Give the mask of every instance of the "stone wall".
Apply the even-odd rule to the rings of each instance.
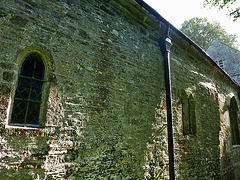
[[[147,150],[147,144],[152,134],[152,125],[155,121],[155,109],[160,100],[160,95],[164,93],[162,56],[157,43],[153,39],[154,33],[148,23],[137,23],[135,17],[130,15],[129,11],[115,2],[87,1],[41,1],[37,2],[27,1],[6,1],[1,3],[1,102],[3,102],[1,116],[1,178],[50,178],[58,179],[77,178],[94,179],[106,177],[113,179],[119,178],[138,179],[144,176],[145,154]],[[37,52],[42,56],[46,55],[50,59],[43,58],[48,70],[47,75],[49,84],[46,121],[43,129],[15,127],[4,127],[11,112],[11,103],[16,85],[17,75],[25,54],[32,51]]]
[[[107,0],[55,1],[47,1],[7,0],[0,3],[0,109],[0,142],[1,146],[0,159],[0,179],[106,179],[168,179],[168,164],[166,118],[166,109],[164,79],[163,57],[156,39],[162,37],[165,29],[163,23],[159,30],[159,20],[154,17],[132,0],[124,1]],[[175,32],[172,29],[170,34],[173,39],[171,58],[172,68],[173,104],[176,170],[176,176],[180,179],[210,179],[221,176],[220,169],[229,161],[228,167],[232,165],[231,158],[223,161],[220,157],[232,151],[229,129],[228,104],[232,96],[237,97],[238,87],[232,83],[199,52]],[[9,125],[12,109],[12,104],[17,83],[18,75],[24,58],[32,52],[37,53],[42,57],[46,67],[46,80],[43,92],[44,107],[41,109],[43,128],[13,126]],[[182,91],[192,95],[195,101],[196,135],[183,135],[181,95]]]
[[[179,173],[181,179],[232,179],[240,177],[234,175],[233,171],[238,172],[239,166],[233,166],[239,158],[237,153],[233,153],[236,147],[239,151],[239,146],[233,146],[231,142],[229,113],[230,99],[234,96],[239,104],[238,95],[238,88],[232,83],[228,83],[228,79],[222,75],[218,69],[213,67],[206,59],[197,53],[192,53],[193,51],[186,50],[182,44],[182,47],[178,45],[173,47],[172,54],[172,78],[175,115],[175,125],[176,154],[176,158],[179,163],[177,166],[177,170]],[[184,90],[188,95],[192,95],[195,102],[196,134],[194,135],[183,136],[183,125],[181,121],[182,114],[181,97],[181,91]],[[173,34],[173,39],[175,39]]]

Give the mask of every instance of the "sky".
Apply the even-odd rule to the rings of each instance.
[[[205,17],[210,21],[219,21],[222,28],[223,28],[230,34],[237,34],[238,36],[238,43],[240,47],[240,19],[234,22],[233,23],[233,19],[229,18],[226,13],[227,13],[227,10],[220,10],[216,7],[210,7],[204,8],[203,5],[204,0],[143,0],[154,9],[162,16],[173,25],[177,28],[179,29],[182,23],[186,20],[196,17],[202,18]],[[239,1],[237,5],[240,5]]]

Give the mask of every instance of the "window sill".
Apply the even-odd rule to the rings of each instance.
[[[34,130],[38,130],[44,128],[40,125],[36,125],[22,124],[10,124],[5,126],[7,127],[5,128],[14,129],[21,129],[32,130],[30,129]]]
[[[15,135],[17,136],[28,137],[43,136],[45,134],[44,130],[42,126],[36,126],[38,127],[34,126],[35,127],[31,126],[32,127],[21,125],[11,124],[6,126],[6,130],[7,130],[9,134]]]
[[[196,135],[194,134],[187,134],[183,135],[183,137],[196,137]]]
[[[179,137],[179,141],[190,141],[196,138],[196,135],[189,134],[187,135],[180,135]]]

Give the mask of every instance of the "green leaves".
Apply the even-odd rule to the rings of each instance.
[[[237,1],[235,0],[205,0],[204,3],[204,4],[208,5],[207,4],[215,6],[220,6],[218,7],[222,8],[230,4],[233,4]]]
[[[240,7],[235,7],[239,5],[235,4],[237,3],[237,0],[204,0],[204,6],[207,7],[205,6],[210,6],[219,7],[219,9],[224,9],[224,8],[228,9],[229,13],[228,15],[232,17],[233,17],[234,22],[235,21],[240,18]]]
[[[210,43],[213,39],[217,40],[232,47],[236,47],[237,45],[237,35],[235,34],[230,34],[230,35],[221,27],[219,22],[218,21],[210,22],[205,18],[198,18],[196,17],[189,20],[185,21],[184,22],[181,26],[180,30],[190,38],[197,44],[202,48],[205,50],[207,49]]]

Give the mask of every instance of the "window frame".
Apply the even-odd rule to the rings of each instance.
[[[12,88],[13,92],[11,97],[11,101],[8,112],[6,124],[6,128],[17,128],[15,127],[24,128],[28,127],[31,128],[44,128],[46,123],[47,115],[47,105],[48,97],[50,86],[50,79],[52,80],[54,76],[53,73],[54,66],[52,59],[52,58],[49,53],[42,48],[38,47],[29,47],[19,52],[17,57],[16,58],[16,67],[15,65],[16,71],[16,77]],[[20,74],[22,66],[26,58],[32,54],[36,54],[36,53],[40,56],[45,68],[44,77],[44,82],[42,86],[42,95],[41,100],[42,102],[40,106],[40,110],[39,115],[38,124],[31,124],[11,123],[12,114],[16,90],[18,86],[19,77],[18,75]]]
[[[25,126],[36,127],[40,126],[39,122],[39,118],[41,109],[42,99],[42,94],[44,86],[45,80],[45,66],[44,62],[41,57],[36,53],[32,53],[24,59],[21,65],[20,70],[18,77],[17,88],[16,86],[15,95],[13,105],[12,113],[9,125],[21,126]],[[39,91],[40,99],[34,99],[39,95],[34,95],[32,98],[32,93],[34,90],[33,82],[34,83],[39,82],[41,87]],[[17,120],[15,113],[18,115],[17,110],[13,109],[16,108],[21,105],[19,104],[24,104],[24,109],[22,115],[22,120]],[[38,61],[42,64],[41,75],[40,79],[35,77],[34,76],[37,69],[36,70],[37,61]],[[20,85],[20,82],[25,80],[29,80],[29,87],[23,87],[23,85]],[[22,88],[27,91],[27,97],[22,97],[22,91],[20,94],[16,92],[21,90],[20,89]],[[38,116],[37,115],[33,117],[32,115],[32,118],[36,118],[31,123],[31,117],[30,115],[34,112],[32,111],[36,108]],[[34,61],[34,65],[33,65],[32,69],[28,69],[26,71],[26,69],[30,63],[30,61]],[[29,70],[31,71],[32,70],[31,75],[31,76],[26,75],[26,73],[29,73]],[[35,106],[38,104],[39,107],[35,108],[30,106],[36,105]],[[16,95],[18,95],[21,97],[16,97]],[[13,119],[14,116],[14,121]]]

